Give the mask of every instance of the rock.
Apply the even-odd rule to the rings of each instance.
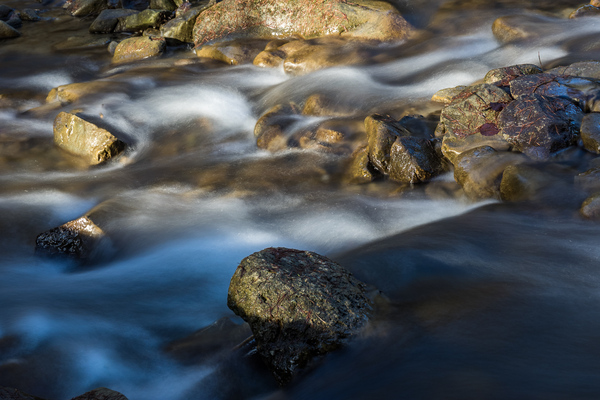
[[[538,66],[531,64],[520,64],[507,67],[499,68],[491,70],[485,75],[484,82],[489,84],[500,83],[500,86],[508,86],[511,81],[522,76],[543,73],[543,70]]]
[[[583,77],[563,76],[559,76],[552,74],[537,74],[519,77],[510,82],[510,91],[513,98],[518,99],[524,96],[535,94],[551,97],[558,97],[570,100],[584,108],[587,99],[600,90],[600,85],[597,81]]]
[[[97,81],[82,82],[64,85],[59,86],[51,90],[46,98],[46,102],[50,103],[58,101],[61,103],[66,104],[77,101],[84,97],[100,93],[112,92],[117,90],[124,85],[120,82],[100,80],[96,80]]]
[[[108,7],[116,9],[119,8],[127,9],[131,9],[139,11],[142,11],[146,9],[150,6],[150,0],[108,0]]]
[[[504,169],[500,186],[500,196],[503,201],[517,202],[535,199],[536,195],[545,188],[552,185],[554,181],[553,177],[545,173],[539,169],[529,165],[523,164],[519,165],[509,165]]]
[[[177,5],[171,0],[151,0],[150,5],[150,9],[156,9],[161,10],[174,11],[177,9]]]
[[[573,11],[569,16],[570,19],[574,19],[584,17],[600,16],[600,8],[597,7],[592,5],[584,5]]]
[[[218,44],[206,45],[196,50],[196,56],[201,57],[208,58],[223,62],[229,65],[238,65],[252,62],[261,51],[262,45],[258,44],[255,42],[243,42],[238,41],[232,42]]]
[[[115,30],[117,32],[140,32],[150,28],[158,28],[170,18],[171,13],[167,11],[147,9],[145,10],[128,16],[124,18],[120,19]]]
[[[368,183],[382,175],[370,164],[368,146],[364,146],[357,149],[352,156],[352,160],[346,173],[345,182],[352,184],[359,184]]]
[[[314,357],[325,354],[340,347],[367,324],[371,308],[370,302],[365,293],[365,285],[336,263],[313,252],[281,248],[268,248],[251,255],[242,260],[231,280],[228,293],[227,306],[249,323],[256,340],[258,352],[281,384],[288,383],[299,368],[306,366]]]
[[[220,41],[243,37],[269,39],[298,35],[306,39],[328,35],[340,35],[385,41],[392,41],[405,39],[412,33],[413,29],[394,7],[387,3],[377,1],[361,0],[352,3],[341,0],[321,0],[310,2],[299,0],[276,0],[268,2],[253,0],[224,0],[200,14],[194,29],[194,42],[197,47],[213,41]]]
[[[590,113],[584,115],[581,123],[580,134],[583,145],[584,148],[589,151],[600,155],[600,113]]]
[[[90,15],[98,15],[100,12],[108,7],[106,0],[68,0],[63,7],[75,17],[84,17]]]
[[[460,85],[455,87],[442,89],[438,91],[432,96],[431,100],[439,103],[448,104],[452,101],[454,97],[461,93],[467,86]]]
[[[591,0],[590,3],[590,5],[597,6],[595,7],[600,7],[600,0]]]
[[[197,18],[201,11],[202,11],[208,7],[208,3],[204,5],[192,8],[176,18],[170,20],[161,26],[161,33],[164,38],[177,40],[181,42],[192,43],[193,41],[192,31]]]
[[[497,40],[502,43],[507,43],[529,39],[534,39],[555,33],[557,28],[562,21],[558,18],[554,18],[537,15],[529,15],[516,14],[501,17],[495,20],[492,25],[492,31]]]
[[[0,20],[5,21],[9,19],[11,15],[12,14],[13,14],[15,10],[12,8],[6,5],[2,4],[0,4]]]
[[[95,389],[73,398],[70,400],[129,400],[124,395],[116,391],[102,387]]]
[[[21,36],[20,32],[5,22],[0,20],[0,39],[16,38],[17,37]]]
[[[390,151],[390,158],[389,167],[387,171],[389,178],[397,182],[406,183],[418,183],[427,181],[439,174],[444,170],[440,159],[431,141],[423,138],[411,137],[397,137]]]
[[[29,9],[24,9],[19,13],[20,17],[23,21],[34,22],[41,20],[41,18],[38,14],[38,11],[34,9],[31,9],[27,8]]]
[[[490,199],[500,199],[500,187],[503,171],[510,165],[514,165],[525,161],[525,157],[518,154],[507,152],[499,152],[488,146],[483,146],[461,153],[455,160],[454,178],[462,187],[467,197],[473,200]]]
[[[266,149],[270,151],[277,151],[287,149],[289,146],[296,147],[296,145],[284,130],[297,121],[298,110],[294,104],[288,105],[277,105],[273,107],[260,117],[255,126],[254,133],[259,148]]]
[[[138,13],[138,10],[124,9],[106,9],[101,12],[98,17],[94,20],[90,26],[89,31],[91,33],[109,33],[113,32],[116,27],[118,23],[120,18],[124,18],[131,15]]]
[[[600,167],[593,167],[575,177],[575,183],[578,188],[588,193],[600,191]]]
[[[390,167],[390,159],[391,149],[397,138],[401,136],[410,136],[410,132],[392,118],[388,116],[383,116],[379,114],[374,114],[365,118],[365,127],[367,135],[369,154],[369,158],[374,168],[383,174],[387,174]]]
[[[38,235],[36,239],[36,252],[52,256],[57,255],[61,255],[79,259],[88,259],[105,235],[103,231],[88,217],[84,216]]]
[[[278,50],[264,50],[257,55],[253,61],[253,65],[265,68],[276,68],[280,67],[283,63],[286,56],[285,52]]]
[[[589,78],[598,80],[600,77],[600,61],[585,61],[583,62],[579,62],[573,63],[567,66],[562,66],[553,68],[545,72],[551,74],[562,76],[573,76]]]
[[[57,43],[52,47],[56,50],[61,51],[92,49],[98,47],[103,47],[107,46],[110,42],[110,37],[94,37],[87,34],[84,36],[75,36],[67,38],[65,41]]]
[[[580,209],[580,214],[586,218],[596,220],[600,219],[600,191],[588,197],[583,203]]]
[[[474,134],[464,138],[460,138],[449,136],[444,137],[442,141],[441,152],[453,165],[457,156],[465,152],[478,147],[488,146],[498,151],[505,151],[510,149],[509,143],[500,135],[485,136],[480,133]]]
[[[125,144],[109,132],[73,114],[62,112],[59,113],[54,122],[54,143],[59,147],[68,152],[79,156],[87,161],[91,166],[105,162],[121,153],[125,148]]]
[[[549,158],[550,154],[557,151],[573,145],[576,141],[583,115],[582,110],[567,99],[535,95],[524,96],[507,105],[499,115],[498,122],[503,138],[512,145],[513,149],[524,153],[534,159],[543,160]]]
[[[16,29],[18,29],[22,27],[22,21],[20,17],[20,14],[15,12],[16,13],[11,14],[10,18],[6,21],[7,24],[12,27]]]
[[[340,99],[336,99],[329,96],[318,93],[310,95],[306,100],[302,111],[302,115],[339,117],[352,115],[355,110],[353,110],[343,104]]]
[[[166,48],[166,42],[164,38],[143,36],[141,37],[135,37],[126,39],[119,43],[116,48],[112,59],[113,63],[120,63],[136,61],[152,57],[160,56]]]

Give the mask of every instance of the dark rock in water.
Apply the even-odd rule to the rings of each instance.
[[[359,332],[367,323],[371,308],[370,302],[365,294],[365,286],[338,264],[316,253],[283,248],[268,248],[247,257],[241,262],[231,280],[228,295],[228,307],[249,323],[256,340],[258,352],[281,384],[289,382],[298,369],[304,367],[315,357],[339,348],[348,339]]]
[[[52,229],[37,236],[36,241],[36,251],[48,255],[62,255],[79,259],[85,259],[89,257],[93,250],[104,236],[104,232],[90,219],[86,216],[74,220],[66,223],[58,227]]]
[[[510,165],[515,165],[525,161],[525,157],[518,154],[507,152],[499,152],[488,146],[484,146],[464,152],[457,157],[454,164],[455,166],[454,175],[456,182],[461,185],[466,195],[471,199],[476,200],[492,198],[495,199],[500,199],[500,187],[503,171]]]
[[[511,165],[507,166],[503,173],[500,188],[500,195],[502,200],[516,202],[534,199],[538,193],[548,186],[551,186],[554,182],[554,177],[537,168],[524,164],[519,165]]]
[[[102,11],[98,17],[94,20],[90,26],[89,31],[91,33],[109,33],[113,32],[118,23],[120,18],[124,18],[131,15],[138,13],[138,10],[124,9],[108,9]]]
[[[9,19],[7,20],[6,21],[7,24],[16,29],[21,28],[22,26],[22,21],[20,17],[20,14],[15,12],[16,13],[11,14]]]
[[[5,22],[0,20],[0,39],[16,38],[17,37],[21,36],[20,32]]]
[[[502,136],[513,146],[515,150],[520,151],[535,159],[547,159],[551,153],[570,146],[575,143],[583,116],[582,110],[567,99],[552,97],[547,97],[534,94],[535,95],[524,96],[506,106],[500,114],[498,121]]]
[[[21,19],[24,21],[35,22],[40,20],[41,18],[38,14],[37,10],[33,9],[23,9],[19,14]]]
[[[537,74],[520,77],[510,82],[510,91],[512,96],[516,99],[529,95],[536,94],[551,97],[558,97],[568,99],[580,105],[583,110],[585,102],[589,95],[600,90],[600,83],[594,80],[582,77],[564,76],[559,76],[552,74]]]
[[[369,154],[369,158],[373,166],[382,174],[387,174],[390,164],[390,154],[392,146],[398,137],[405,136],[410,136],[410,132],[391,117],[378,114],[374,114],[365,118],[365,127],[367,135]]]
[[[150,6],[150,0],[108,0],[108,4],[109,8],[113,8],[134,9],[132,10],[142,11],[146,9]]]
[[[573,76],[589,78],[596,79],[600,79],[600,61],[585,61],[573,63],[567,66],[562,66],[553,68],[545,72],[551,74],[562,76]]]
[[[501,86],[507,86],[513,80],[524,75],[529,75],[542,73],[544,71],[539,67],[532,64],[520,64],[507,67],[504,67],[491,70],[485,75],[484,79],[484,83],[492,84],[499,82]]]
[[[3,4],[0,4],[0,20],[5,21],[9,19],[11,15],[14,11],[14,9],[10,7]]]
[[[600,154],[600,113],[590,113],[584,115],[581,123],[580,134],[583,145],[585,149],[593,153]]]
[[[276,105],[270,109],[258,119],[254,129],[254,135],[257,141],[258,148],[266,149],[270,151],[276,151],[283,150],[289,147],[297,147],[297,144],[293,142],[293,138],[289,138],[285,130],[296,121],[299,111],[293,103],[288,105]]]
[[[578,188],[585,191],[589,193],[600,191],[600,167],[593,167],[575,177],[575,183]]]
[[[115,49],[112,61],[115,63],[120,63],[137,61],[148,58],[162,55],[166,48],[166,42],[164,38],[143,36],[141,37],[134,37],[126,39],[119,43]]]
[[[177,5],[171,0],[151,0],[150,4],[150,8],[153,9],[161,10],[174,11],[177,9]]]
[[[569,16],[570,19],[574,19],[578,18],[587,17],[600,16],[600,8],[597,7],[592,5],[584,5],[573,11]]]
[[[108,8],[107,1],[105,0],[67,0],[63,7],[74,16],[79,17],[84,17],[90,15],[97,15],[104,9]]]
[[[73,398],[70,400],[129,400],[124,395],[116,391],[102,387],[95,389]]]
[[[5,387],[0,386],[0,400],[44,400],[44,399],[25,393],[17,389]]]
[[[320,0],[309,2],[298,0],[277,0],[273,1],[251,0],[223,0],[201,14],[198,19],[194,28],[194,41],[197,47],[209,42],[228,40],[236,38],[271,38],[290,37],[298,35],[304,38],[311,38],[329,35],[345,35],[358,38],[388,41],[405,39],[412,33],[413,29],[394,7],[384,2],[370,1],[347,2],[340,0]]]
[[[59,147],[86,160],[91,166],[105,162],[121,153],[125,148],[125,143],[118,139],[111,133],[73,114],[63,112],[59,113],[54,122],[54,143]]]
[[[581,215],[589,219],[600,220],[600,192],[597,192],[586,199],[583,203],[580,209]]]
[[[440,159],[431,141],[427,139],[414,137],[397,137],[390,150],[390,158],[389,167],[387,173],[392,180],[404,183],[414,183],[425,182],[439,174],[444,170]]]

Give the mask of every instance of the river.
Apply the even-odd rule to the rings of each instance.
[[[388,182],[349,186],[340,176],[340,155],[296,149],[273,153],[258,149],[252,132],[259,117],[274,104],[299,102],[318,90],[353,109],[345,121],[349,126],[375,111],[399,115],[436,111],[429,99],[439,89],[476,82],[490,69],[520,63],[542,64],[546,68],[589,59],[600,60],[599,17],[560,23],[540,38],[514,44],[499,44],[490,28],[498,16],[539,12],[565,18],[579,1],[398,1],[396,5],[424,34],[416,41],[380,46],[378,58],[353,66],[337,66],[298,76],[250,65],[226,66],[211,62],[180,62],[196,57],[187,49],[170,50],[162,59],[115,67],[105,46],[60,50],[67,37],[85,35],[91,20],[66,17],[56,2],[10,1],[3,2],[12,7],[48,8],[41,22],[25,22],[21,37],[0,43],[0,95],[0,151],[0,386],[13,387],[47,399],[66,400],[101,385],[119,391],[132,400],[255,399],[355,399],[378,398],[441,399],[591,399],[600,398],[600,225],[578,217],[567,192],[556,193],[547,209],[505,204],[493,201],[473,202],[452,194],[452,173],[443,175],[430,184],[406,187]],[[240,323],[226,305],[228,283],[241,258],[271,245],[315,251],[334,258],[366,282],[381,289],[390,301],[379,310],[370,333],[325,359],[286,389],[278,389],[259,367],[229,354],[183,361],[164,349],[224,316]],[[134,143],[128,153],[107,165],[86,168],[54,147],[52,122],[59,111],[76,108],[99,117]],[[111,239],[93,261],[83,265],[67,260],[42,257],[34,251],[37,234],[79,217],[93,209],[102,217],[102,228]],[[57,85],[104,79],[118,84],[61,109],[44,107],[46,94]],[[298,127],[321,121],[314,117],[298,117]],[[591,155],[570,164],[580,170]]]

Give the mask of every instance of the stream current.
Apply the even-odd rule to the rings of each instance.
[[[385,57],[352,66],[333,67],[298,76],[286,75],[282,69],[263,69],[251,65],[223,66],[210,62],[176,62],[196,57],[188,49],[171,49],[162,59],[115,67],[105,47],[57,50],[68,37],[85,35],[91,20],[66,17],[57,2],[48,5],[42,21],[23,25],[21,38],[0,42],[0,92],[3,102],[0,114],[0,386],[14,387],[42,398],[65,400],[100,386],[117,390],[132,400],[164,400],[257,398],[282,399],[355,399],[378,398],[439,399],[597,399],[600,395],[600,227],[568,209],[535,209],[491,202],[473,203],[460,196],[433,194],[424,185],[406,188],[384,181],[355,187],[342,182],[337,155],[308,150],[290,150],[273,154],[257,148],[252,131],[257,120],[271,106],[292,101],[300,103],[314,92],[324,93],[352,108],[349,125],[376,111],[397,116],[436,111],[429,99],[439,89],[476,82],[490,69],[520,63],[542,63],[545,68],[591,59],[600,60],[599,17],[563,22],[541,38],[515,44],[500,44],[491,33],[492,20],[503,15],[532,13],[538,8],[547,15],[566,17],[579,1],[402,1],[395,4],[415,26],[429,33],[419,40],[381,47]],[[320,361],[317,366],[286,389],[280,389],[243,361],[224,357],[181,362],[164,348],[223,317],[234,317],[225,304],[229,281],[241,258],[271,245],[315,251],[334,258],[361,279],[383,291],[390,302],[379,311],[371,333]],[[53,147],[53,120],[58,112],[77,108],[97,116],[135,144],[127,154],[106,165],[88,168]],[[99,250],[96,261],[82,266],[67,260],[45,258],[35,253],[35,236],[95,209],[112,241]],[[118,84],[58,110],[43,105],[49,90],[60,85],[102,79]],[[451,172],[428,185],[442,189],[453,182]],[[319,122],[316,117],[298,117],[297,129]],[[8,6],[40,8],[40,3],[5,1]],[[555,193],[566,204],[570,193]]]

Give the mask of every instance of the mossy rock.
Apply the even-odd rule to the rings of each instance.
[[[152,57],[160,56],[166,48],[166,42],[164,38],[151,37],[147,36],[140,37],[135,37],[126,39],[119,43],[116,48],[112,59],[113,63],[120,63],[136,61]]]

